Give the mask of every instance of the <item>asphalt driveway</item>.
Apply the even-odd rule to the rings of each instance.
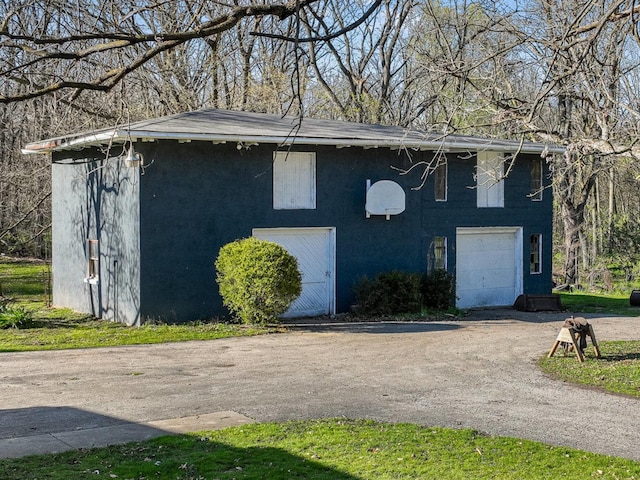
[[[235,412],[260,422],[329,417],[363,418],[460,428],[471,427],[490,434],[521,437],[640,460],[640,401],[567,384],[547,378],[535,366],[536,359],[548,352],[567,314],[525,314],[508,310],[479,310],[463,321],[424,323],[370,323],[296,326],[287,334],[156,345],[61,351],[0,354],[0,440],[72,430],[80,431],[121,424],[136,425],[183,417],[203,418],[214,412]],[[598,340],[640,339],[640,318],[595,318],[590,318]]]

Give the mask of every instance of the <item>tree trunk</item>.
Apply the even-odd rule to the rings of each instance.
[[[581,222],[575,208],[570,201],[565,201],[568,199],[560,199],[561,203],[561,214],[564,230],[564,247],[565,253],[564,276],[564,283],[568,285],[576,285],[578,282],[578,268],[579,248],[580,244],[579,233]]]
[[[615,202],[614,189],[615,185],[614,180],[615,171],[612,166],[609,170],[608,180],[609,182],[608,213],[608,220],[607,231],[608,247],[610,251],[612,246],[611,237],[613,225],[615,210]]]
[[[564,284],[569,285],[576,285],[580,282],[578,265],[582,238],[582,230],[585,225],[585,211],[597,178],[598,170],[595,166],[598,159],[592,155],[584,157],[574,152],[567,152],[566,155],[571,156],[571,160],[565,159],[564,164],[571,166],[567,168],[559,168],[555,169],[557,181],[554,185],[554,193],[560,207],[560,211],[563,227],[565,260]],[[560,163],[556,166],[560,167]]]

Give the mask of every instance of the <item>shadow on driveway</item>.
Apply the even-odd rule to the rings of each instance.
[[[15,478],[24,478],[25,473],[20,467],[21,457],[29,455],[52,454],[67,451],[149,440],[155,437],[176,434],[171,428],[163,429],[144,424],[127,421],[71,407],[30,407],[32,408],[0,410],[0,476],[7,479],[6,472],[21,472]],[[281,475],[284,470],[294,470],[306,478],[329,478],[339,480],[357,480],[353,476],[301,456],[293,455],[285,450],[264,445],[260,446],[236,447],[190,436],[185,438],[185,443],[192,442],[191,450],[201,450],[200,465],[190,465],[191,469],[211,470],[211,462],[219,466],[220,474],[236,472],[233,466],[248,463],[262,463]],[[113,450],[108,453],[111,463],[127,462],[133,469],[136,462],[143,464],[148,460],[142,460],[147,453],[122,455],[119,450]],[[35,478],[45,478],[50,469],[51,458],[46,457],[40,461],[31,460],[28,469]],[[62,467],[66,472],[66,478],[86,478],[87,471],[80,460]],[[157,464],[157,475],[163,478],[175,478],[175,467],[168,461],[165,467],[160,459]],[[209,425],[205,422],[198,425],[198,431],[205,429]],[[160,452],[154,458],[163,459]],[[260,471],[264,471],[264,467],[259,465]]]
[[[384,334],[393,333],[420,333],[453,330],[467,326],[458,322],[495,322],[514,321],[532,323],[549,323],[562,321],[573,315],[592,319],[601,318],[603,314],[593,314],[575,313],[567,311],[541,311],[533,312],[519,311],[509,307],[493,307],[491,308],[477,308],[468,310],[458,317],[452,317],[450,321],[440,319],[436,320],[396,321],[389,320],[363,321],[355,320],[348,316],[327,317],[291,318],[281,320],[281,325],[293,329],[302,329],[309,332],[330,332]]]
[[[589,314],[582,314],[565,311],[537,311],[533,312],[525,311],[521,311],[507,307],[500,308],[494,307],[492,308],[477,308],[468,310],[465,315],[459,318],[459,320],[466,321],[518,321],[532,323],[549,323],[561,321],[573,315],[591,318],[601,317],[603,315]]]
[[[30,408],[0,410],[0,458],[15,458],[27,455],[55,453],[82,448],[99,447],[132,441],[141,441],[173,433],[146,424],[136,423],[72,407],[28,407]]]
[[[252,419],[232,411],[219,411],[191,416],[142,422],[134,422],[73,407],[48,407],[38,406],[35,407],[0,410],[0,458],[17,458],[28,455],[56,453],[72,450],[106,446],[127,443],[133,441],[145,441],[159,436],[174,435],[205,430],[217,430],[223,428],[253,423]]]
[[[325,323],[284,323],[288,328],[295,329],[302,329],[307,332],[327,332],[350,333],[387,334],[418,333],[455,330],[462,327],[454,323],[432,322],[382,322],[347,322]]]

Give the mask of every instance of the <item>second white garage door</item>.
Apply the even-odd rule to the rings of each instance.
[[[284,316],[288,317],[325,315],[335,313],[335,228],[270,228],[268,229],[253,229],[253,237],[278,243],[297,259],[302,278],[302,293],[294,302]]]
[[[522,227],[491,227],[489,228],[458,228],[456,232],[456,285],[457,307],[464,308],[490,306],[503,306],[512,305],[517,297],[523,291],[522,270],[523,266]]]

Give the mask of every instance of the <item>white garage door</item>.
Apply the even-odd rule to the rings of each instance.
[[[503,306],[512,305],[517,297],[522,293],[522,266],[523,262],[522,227],[496,227],[494,228],[458,228],[456,232],[456,285],[457,307],[462,308],[489,306]]]
[[[335,313],[335,228],[275,228],[273,229],[253,229],[253,237],[274,242],[281,245],[298,260],[299,269],[302,276],[302,293],[294,302],[284,316],[289,317],[322,315]]]

